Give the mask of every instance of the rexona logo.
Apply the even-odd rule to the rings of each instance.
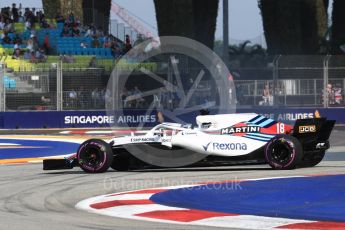
[[[312,133],[316,132],[316,126],[314,125],[310,125],[308,126],[299,126],[299,133]]]
[[[224,143],[210,142],[206,145],[203,145],[204,150],[207,151],[211,148],[214,150],[228,151],[235,150],[247,150],[247,144],[243,143]]]
[[[241,127],[230,127],[222,129],[221,132],[222,136],[224,134],[243,133],[259,133],[260,131],[260,127],[258,126],[243,126]]]

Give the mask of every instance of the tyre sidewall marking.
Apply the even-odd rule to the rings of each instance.
[[[294,143],[291,142],[291,140],[286,139],[283,137],[277,137],[279,138],[274,138],[268,143],[265,151],[265,155],[267,162],[274,165],[274,167],[279,168],[286,168],[290,166],[294,161],[294,160],[296,157],[296,151],[294,147]],[[286,165],[282,165],[272,161],[272,157],[270,155],[270,149],[271,145],[275,143],[275,142],[279,142],[283,144],[287,144],[287,147],[289,147],[290,152],[289,154],[291,159]]]
[[[105,163],[106,163],[107,159],[106,149],[105,146],[100,144],[101,143],[93,142],[94,141],[83,144],[81,147],[80,147],[78,152],[77,155],[78,162],[80,166],[92,172],[98,171],[98,170],[102,168]],[[97,146],[103,155],[103,160],[100,162],[98,167],[96,168],[91,167],[86,164],[83,161],[80,157],[82,150],[88,146],[90,145]]]

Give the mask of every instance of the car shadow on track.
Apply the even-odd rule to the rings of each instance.
[[[89,174],[81,170],[79,171],[54,171],[41,173],[44,175],[84,175]]]
[[[170,169],[172,168],[166,169],[149,169],[137,170],[133,170],[133,172],[198,172],[219,171],[227,171],[225,172],[234,171],[271,171],[274,169],[268,168],[262,168],[256,167],[252,167],[250,168],[182,168],[174,169],[176,168]]]
[[[207,172],[213,172],[211,171],[217,172],[222,171],[226,172],[233,171],[271,171],[274,169],[268,168],[257,167],[235,168],[228,168],[230,167],[224,168],[225,167],[221,168],[170,168],[150,169],[143,169],[124,171],[120,171],[110,170],[104,173],[135,173],[142,172],[140,173],[157,172]],[[68,174],[73,175],[86,174],[90,174],[80,170],[82,171],[59,171],[45,172],[42,174],[51,175],[59,175]]]
[[[136,173],[167,172],[223,172],[221,171],[228,172],[240,172],[245,171],[249,172],[258,171],[273,171],[275,170],[269,167],[242,167],[244,168],[234,167],[229,166],[227,167],[209,168],[205,167],[199,168],[201,167],[195,168],[167,168],[145,169],[141,169],[125,171],[119,171],[113,170],[111,169],[104,173]],[[91,174],[85,172],[81,170],[77,171],[73,170],[75,171],[55,171],[45,172],[41,174],[52,175],[65,175],[63,174],[70,175],[82,175]],[[331,166],[329,165],[325,166],[319,165],[321,166],[317,166],[314,168],[330,168],[328,167],[337,168],[345,168],[345,165],[335,165]],[[300,169],[304,169],[302,168],[299,168],[296,170]]]

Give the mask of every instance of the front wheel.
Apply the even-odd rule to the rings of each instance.
[[[101,173],[107,171],[111,164],[113,159],[113,153],[111,148],[109,144],[103,140],[95,139],[90,139],[81,144],[77,152],[77,160],[80,168],[86,172],[91,173]]]
[[[288,135],[278,135],[268,142],[265,148],[265,158],[268,164],[274,169],[278,169],[287,170],[296,168],[300,163],[302,159],[303,155],[303,150],[301,144],[298,139],[292,136]]]

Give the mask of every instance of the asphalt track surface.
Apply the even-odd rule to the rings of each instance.
[[[75,204],[83,199],[104,194],[141,189],[177,185],[190,184],[194,182],[217,181],[285,176],[331,174],[345,174],[345,131],[334,130],[331,139],[332,151],[328,153],[325,160],[317,167],[305,169],[298,169],[290,171],[275,171],[264,165],[256,166],[240,166],[209,168],[154,170],[149,171],[121,172],[110,171],[106,173],[93,175],[84,173],[79,169],[49,172],[43,172],[41,164],[9,165],[0,165],[0,229],[51,230],[69,229],[73,230],[90,229],[138,229],[142,230],[165,229],[221,229],[208,227],[179,225],[150,222],[146,222],[122,219],[92,214],[75,209]]]

